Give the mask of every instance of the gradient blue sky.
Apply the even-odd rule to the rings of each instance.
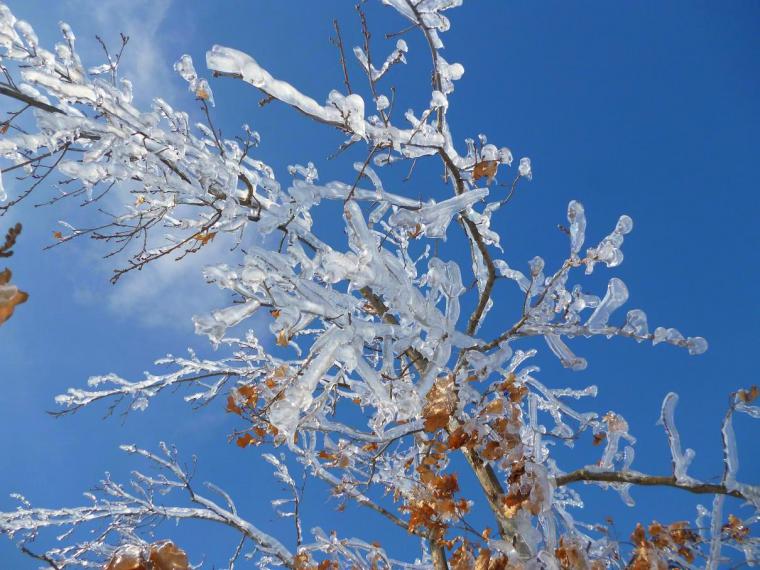
[[[522,269],[535,254],[555,268],[567,251],[566,236],[557,231],[570,199],[582,200],[589,220],[588,243],[605,236],[622,212],[634,218],[634,232],[625,239],[625,263],[615,272],[630,288],[629,308],[643,308],[652,325],[675,326],[685,334],[706,336],[711,350],[697,358],[675,348],[596,339],[569,341],[574,351],[590,360],[587,372],[565,371],[542,345],[540,380],[553,386],[598,384],[600,396],[580,408],[622,412],[638,439],[635,467],[646,472],[668,473],[670,457],[661,427],[655,426],[663,396],[672,389],[682,396],[676,416],[686,446],[697,450],[693,474],[714,481],[722,471],[719,427],[730,391],[756,382],[758,249],[760,122],[760,6],[755,2],[591,2],[471,0],[450,13],[453,30],[444,36],[446,59],[463,63],[466,71],[451,100],[450,120],[458,142],[481,133],[533,161],[534,179],[496,219],[509,264]],[[191,315],[224,303],[223,293],[204,284],[198,268],[227,253],[222,246],[210,247],[184,265],[164,264],[128,278],[114,288],[106,283],[111,267],[95,245],[80,243],[42,253],[58,218],[82,215],[74,210],[34,209],[29,203],[1,221],[3,231],[13,221],[25,223],[16,255],[8,261],[16,282],[32,296],[0,330],[0,509],[15,508],[7,493],[20,491],[36,506],[76,505],[107,469],[123,481],[137,464],[117,450],[119,443],[134,442],[153,449],[160,440],[176,443],[185,455],[199,455],[199,477],[213,481],[237,496],[241,512],[285,541],[293,540],[291,528],[275,520],[268,500],[283,495],[254,451],[244,452],[224,441],[233,424],[217,407],[193,413],[175,396],[159,398],[145,413],[101,420],[105,407],[55,421],[44,412],[54,408],[53,397],[70,386],[82,386],[89,375],[112,371],[134,379],[165,353],[181,354],[189,345],[208,355],[207,341],[192,334]],[[343,83],[330,38],[333,18],[339,18],[348,47],[360,42],[357,17],[349,0],[213,2],[121,0],[9,1],[16,15],[32,22],[48,47],[57,41],[57,21],[68,20],[79,37],[82,54],[99,63],[94,33],[115,42],[121,30],[132,36],[125,66],[145,102],[156,94],[195,113],[195,105],[170,67],[182,53],[191,53],[200,72],[206,49],[217,42],[247,51],[272,72],[320,100]],[[259,109],[255,91],[232,81],[214,80],[217,122],[229,134],[245,121],[262,134],[260,154],[287,181],[286,165],[314,161],[323,180],[353,180],[350,156],[330,162],[325,159],[341,141],[335,134],[275,104]],[[627,536],[636,521],[694,519],[694,498],[662,489],[633,490],[637,510],[625,509],[616,494],[587,489],[586,521],[612,515],[622,536]],[[339,514],[314,483],[305,526],[360,530],[361,537],[390,545],[396,530],[353,507]],[[401,92],[401,105],[419,110],[429,100],[427,51],[417,38],[409,36],[409,65],[397,68],[387,80]],[[191,525],[187,531],[165,530],[188,547],[194,562],[207,554],[205,567],[224,566],[236,538],[229,532]],[[760,484],[759,427],[742,416],[735,421],[741,456],[740,480]],[[405,26],[390,9],[368,5],[376,60],[393,48],[381,35]],[[421,171],[397,192],[447,194],[432,172]],[[0,569],[36,568],[5,539],[0,542]],[[585,448],[560,454],[568,469],[593,460]],[[505,304],[492,312],[492,332],[515,313]],[[600,268],[592,281],[600,292],[611,273]],[[449,256],[462,260],[462,242],[452,237]],[[398,554],[414,543],[403,539],[390,548]],[[505,300],[516,299],[505,283],[500,290]]]

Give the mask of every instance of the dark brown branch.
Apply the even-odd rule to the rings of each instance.
[[[35,553],[29,549],[25,546],[21,545],[19,550],[26,555],[30,557],[44,562],[48,564],[52,568],[56,570],[60,570],[61,567],[56,564],[51,558],[43,554],[39,554]]]
[[[61,109],[49,104],[41,102],[7,85],[0,84],[0,95],[4,95],[23,102],[31,106],[48,112],[55,113],[66,114]]]
[[[720,494],[746,500],[747,499],[740,491],[728,489],[724,484],[711,484],[702,482],[688,483],[678,482],[674,476],[661,476],[649,475],[633,471],[622,471],[618,472],[608,471],[591,471],[584,469],[580,469],[555,478],[556,486],[562,486],[577,482],[593,482],[626,483],[644,486],[668,486],[699,494]]]
[[[352,94],[347,67],[344,50],[344,47],[340,31],[338,20],[336,18],[333,23],[336,34],[336,38],[333,42],[338,49],[340,62],[344,76],[344,81],[348,94]]]
[[[496,276],[496,269],[485,242],[475,224],[467,218],[462,216],[460,219],[473,239],[482,257],[487,269],[487,281],[481,294],[476,308],[469,320],[467,330],[467,334],[471,335],[475,333],[477,329],[491,295]],[[455,192],[458,196],[465,192],[464,180],[462,179],[456,166],[446,152],[442,148],[439,153],[448,171],[454,182]]]
[[[355,7],[359,15],[361,24],[363,39],[364,37],[364,48],[367,64],[366,73],[374,102],[378,100],[378,96],[376,86],[376,82],[373,73],[373,69],[370,46],[371,35],[365,14],[361,7],[361,4],[357,3]],[[388,126],[389,122],[389,118],[388,117],[383,109],[379,109],[379,113],[385,125]]]

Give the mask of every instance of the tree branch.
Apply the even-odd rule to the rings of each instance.
[[[711,484],[702,482],[690,483],[679,483],[674,476],[661,476],[649,475],[634,471],[593,471],[586,469],[580,469],[557,477],[555,481],[558,487],[577,482],[593,482],[626,483],[644,486],[668,486],[699,494],[720,494],[748,500],[740,491],[728,489],[724,484]]]

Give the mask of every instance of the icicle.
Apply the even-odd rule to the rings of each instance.
[[[736,484],[736,477],[739,467],[738,453],[732,420],[733,416],[733,411],[731,408],[727,413],[724,419],[721,430],[724,449],[724,460],[725,466],[724,483],[728,489],[733,489]]]
[[[711,538],[709,552],[709,556],[706,565],[706,570],[717,570],[720,561],[722,526],[722,510],[725,499],[725,495],[720,494],[716,494],[713,503],[711,522]]]
[[[573,256],[577,255],[585,240],[586,219],[584,209],[580,202],[574,200],[569,203],[568,208],[567,216],[570,226],[571,252]]]
[[[590,317],[586,324],[589,330],[593,332],[599,332],[608,326],[608,321],[612,313],[626,302],[628,298],[628,291],[623,281],[617,278],[613,278],[609,280],[607,292],[602,300]]]
[[[676,405],[679,398],[676,393],[670,392],[664,398],[661,410],[661,415],[658,423],[664,427],[668,438],[671,454],[673,466],[673,473],[678,483],[685,484],[692,484],[696,480],[687,475],[688,468],[694,458],[695,454],[694,450],[688,448],[682,453],[679,433],[675,425],[674,414]]]
[[[217,347],[229,327],[235,326],[254,313],[261,305],[259,301],[255,300],[250,300],[245,303],[237,304],[231,306],[224,309],[214,311],[209,315],[204,315],[194,316],[193,319],[196,334],[204,334],[208,336],[214,346]]]
[[[569,368],[575,371],[578,371],[586,369],[587,365],[586,359],[578,357],[572,352],[562,340],[560,336],[555,334],[545,334],[544,337],[546,342],[552,351],[560,360],[560,361],[565,368]]]
[[[507,278],[515,281],[523,292],[527,292],[530,287],[531,282],[525,276],[522,272],[510,268],[506,261],[498,259],[494,261],[494,265],[500,275]]]

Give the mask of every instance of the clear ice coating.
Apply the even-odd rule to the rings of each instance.
[[[666,395],[663,401],[659,423],[664,426],[668,439],[671,453],[673,468],[673,473],[678,483],[685,484],[692,484],[696,481],[686,473],[695,456],[694,450],[687,448],[684,453],[681,448],[680,437],[679,433],[675,425],[675,408],[678,401],[678,394],[671,392]]]
[[[583,245],[585,239],[586,221],[584,209],[580,202],[574,200],[569,203],[567,217],[570,224],[571,253],[576,256]]]
[[[185,54],[174,64],[174,68],[186,82],[193,84],[197,81],[198,77],[191,56]]]
[[[613,312],[624,304],[628,299],[628,290],[623,281],[618,278],[611,278],[608,284],[607,292],[586,323],[586,327],[593,332],[601,332],[608,326],[608,322]]]
[[[530,158],[526,157],[520,158],[518,169],[520,176],[524,177],[530,180],[532,179],[532,167]]]
[[[623,333],[631,335],[638,341],[640,342],[648,337],[649,333],[646,313],[639,309],[629,310],[626,316],[626,323],[621,329]]]
[[[673,328],[657,327],[654,332],[652,344],[655,345],[664,342],[672,344],[679,344],[684,341],[684,337],[677,329]]]
[[[707,351],[708,347],[708,342],[702,337],[688,337],[686,340],[686,346],[690,355],[697,355],[702,354]]]
[[[633,228],[633,221],[628,215],[622,215],[619,219],[613,232],[604,238],[597,247],[587,249],[587,256],[589,261],[586,265],[586,274],[592,273],[596,263],[601,262],[610,268],[615,267],[621,264],[624,258],[621,248],[624,241],[624,236],[631,232]]]
[[[560,361],[564,367],[577,371],[584,370],[587,366],[587,361],[583,358],[576,357],[563,341],[559,335],[551,334],[546,334],[544,338],[552,351],[560,360]]]

